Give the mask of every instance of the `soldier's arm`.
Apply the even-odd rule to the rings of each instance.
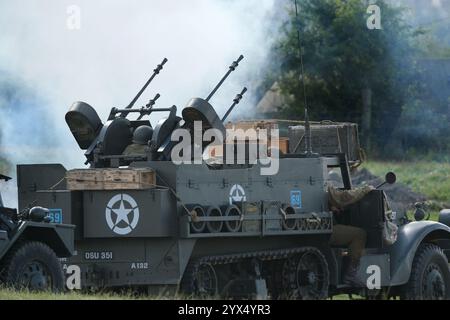
[[[352,204],[357,202],[370,192],[376,188],[370,185],[350,190],[342,190],[329,186],[328,189],[331,204],[340,208],[344,208]]]

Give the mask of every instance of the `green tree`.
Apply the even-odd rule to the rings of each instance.
[[[304,0],[298,2],[299,14],[297,19],[294,9],[290,14],[290,20],[285,23],[282,29],[283,35],[275,50],[283,62],[279,79],[282,93],[293,98],[283,111],[284,115],[294,119],[303,117],[304,100],[300,74],[300,56],[298,48],[297,31],[299,29],[304,62],[306,91],[311,118],[318,120],[328,119],[336,121],[353,121],[361,124],[365,121],[362,134],[365,141],[374,141],[374,147],[384,145],[388,140],[400,116],[404,103],[417,92],[415,53],[414,40],[417,33],[403,20],[401,8],[391,6],[385,0],[380,0],[375,3],[381,8],[381,30],[371,30],[367,27],[369,0]]]

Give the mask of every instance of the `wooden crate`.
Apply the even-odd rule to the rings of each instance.
[[[349,123],[333,123],[331,124],[312,124],[311,126],[312,146],[313,152],[324,154],[345,153],[349,162],[355,163],[361,161],[361,157],[357,124]],[[289,128],[289,136],[290,140],[289,145],[290,149],[290,153],[301,153],[305,151],[305,126],[293,126]]]
[[[78,169],[67,171],[66,176],[67,186],[68,190],[126,190],[147,189],[155,187],[156,181],[154,170],[147,168],[129,168],[125,169]]]
[[[263,129],[269,130],[278,129],[278,123],[274,120],[258,120],[256,121],[245,121],[233,122],[229,122],[225,125],[226,129],[236,129],[234,130],[241,129],[245,131],[245,130],[254,129],[254,130]]]
[[[280,137],[279,140],[279,150],[284,154],[288,154],[289,152],[289,138],[285,137]]]
[[[284,154],[289,154],[289,137],[279,137],[277,141],[272,141],[269,134],[265,140],[259,140],[258,131],[261,130],[278,130],[279,126],[277,120],[258,120],[256,121],[249,121],[229,122],[225,125],[226,129],[242,130],[244,131],[242,136],[237,135],[235,138],[236,140],[236,146],[244,144],[247,145],[247,151],[254,150],[260,150],[260,148],[266,149],[265,150],[264,154],[270,156],[269,150],[271,145],[278,145],[280,152]],[[227,141],[223,146],[211,146],[208,151],[211,158],[218,157],[223,158],[224,150],[229,144],[234,143],[231,141]],[[245,131],[251,129],[255,130],[253,135]],[[245,157],[249,157],[250,153],[246,151]],[[259,154],[255,154],[253,158],[259,158]],[[265,133],[270,134],[270,132],[268,131]],[[248,145],[252,145],[251,149]]]
[[[238,140],[237,144],[235,144],[235,150],[237,149],[239,144],[247,144],[246,156],[248,156],[250,150],[258,152],[259,148],[263,148],[266,149],[264,154],[270,156],[268,141],[254,141],[252,140],[247,142],[243,140]],[[228,144],[225,144],[221,146],[211,146],[208,151],[210,157],[223,157],[223,151],[227,148]],[[289,154],[289,139],[286,137],[279,137],[278,144],[280,152],[284,154]],[[259,158],[259,154],[256,154],[254,157]],[[254,145],[249,148],[249,144]],[[278,145],[275,142],[274,145]]]

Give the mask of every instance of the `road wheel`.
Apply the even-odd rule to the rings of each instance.
[[[215,268],[212,264],[206,263],[195,263],[188,265],[182,280],[181,287],[181,291],[186,294],[191,295],[195,297],[205,298],[209,298],[214,297],[218,295],[218,280]]]
[[[64,275],[62,267],[55,253],[50,247],[43,243],[39,242],[25,242],[14,248],[8,253],[2,274],[6,284],[17,289],[27,289],[31,291],[50,291],[59,292],[64,290]]]
[[[283,267],[283,287],[285,288],[288,299],[317,300],[328,298],[329,277],[329,273],[327,261],[321,252],[316,249],[310,249],[303,253],[292,257],[287,260]]]
[[[414,259],[409,282],[405,285],[402,297],[403,299],[414,300],[439,300],[450,299],[450,272],[447,259],[442,250],[438,246],[431,244],[422,244],[418,249]]]

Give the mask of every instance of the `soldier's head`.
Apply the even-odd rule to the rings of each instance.
[[[147,145],[149,140],[151,140],[153,133],[153,129],[149,126],[143,125],[135,129],[133,136],[132,142],[135,144],[143,145]]]

